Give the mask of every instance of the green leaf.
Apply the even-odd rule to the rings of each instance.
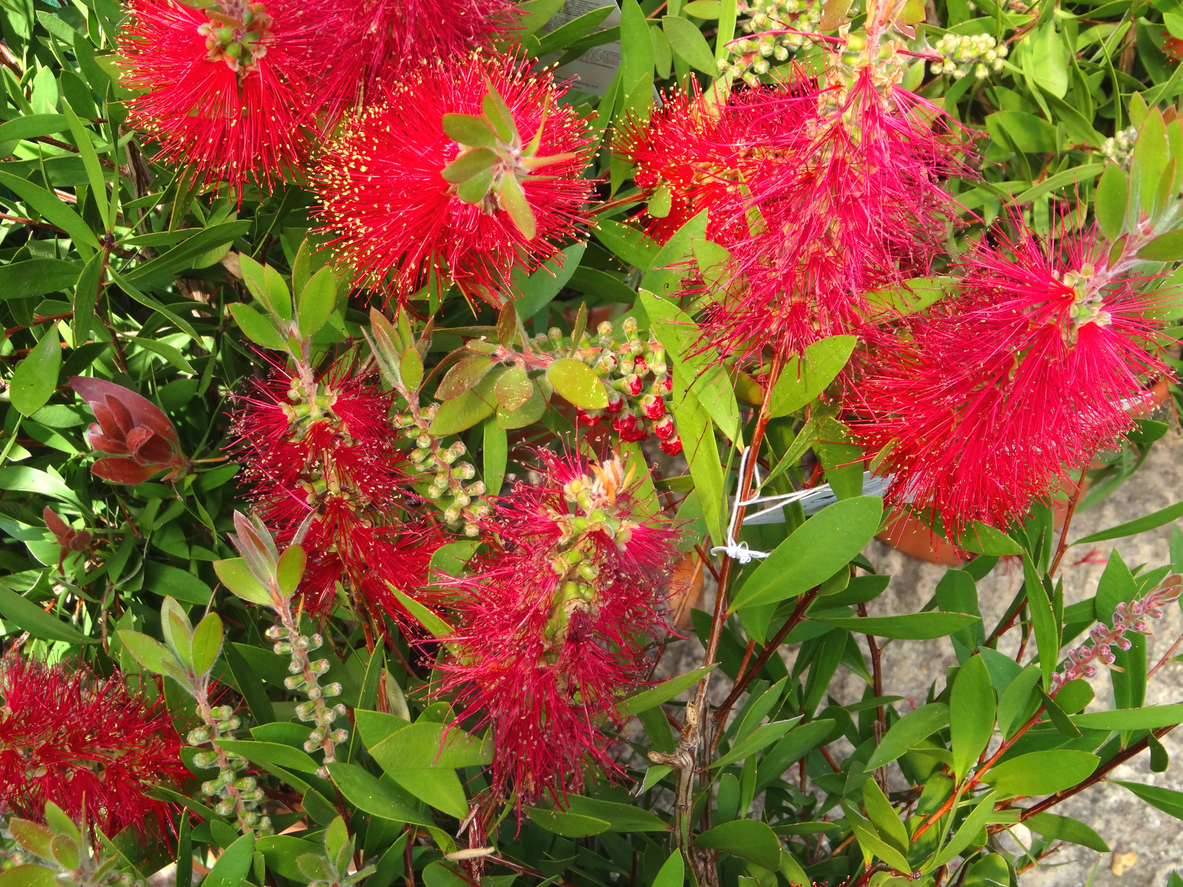
[[[1161,176],[1167,165],[1170,156],[1169,143],[1163,116],[1157,108],[1151,108],[1140,128],[1133,152],[1130,169],[1131,198],[1127,213],[1131,230],[1139,221],[1139,215],[1150,213]],[[1153,241],[1146,249],[1153,247]],[[1135,198],[1135,194],[1140,196],[1140,200]]]
[[[1068,69],[1070,53],[1066,36],[1057,33],[1054,19],[1049,18],[1043,26],[1024,41],[1027,45],[1027,51],[1023,62],[1024,68],[1042,89],[1061,99],[1066,95],[1069,81]]]
[[[91,192],[90,197],[94,200],[103,224],[107,231],[111,230],[110,208],[103,171],[89,133],[68,103],[62,102],[62,109],[85,169]]]
[[[0,267],[0,299],[16,299],[56,292],[68,293],[73,290],[83,269],[78,264],[52,258],[34,258],[23,261],[6,263]]]
[[[675,677],[663,682],[657,686],[640,692],[622,701],[618,706],[624,711],[630,714],[638,714],[672,699],[687,689],[696,684],[716,667],[716,663]]]
[[[1105,237],[1111,241],[1116,240],[1122,232],[1126,215],[1126,208],[1128,197],[1128,182],[1124,170],[1116,163],[1110,162],[1106,166],[1096,187],[1094,202],[1094,209],[1097,220]]]
[[[734,612],[742,608],[780,602],[803,594],[832,576],[858,554],[876,534],[882,517],[882,499],[863,496],[838,501],[809,519],[774,550],[749,577],[736,596],[728,612]],[[875,620],[854,619],[860,626]],[[919,614],[938,616],[945,614]]]
[[[385,770],[432,769],[452,769],[473,766],[487,766],[492,760],[492,741],[483,742],[458,728],[438,723],[422,721],[404,727],[385,737],[377,735],[375,730],[369,729],[359,720],[363,740],[372,757]]]
[[[403,384],[409,392],[416,392],[423,381],[424,371],[422,359],[415,347],[408,347],[401,356],[399,363],[399,376]]]
[[[669,825],[657,815],[636,805],[619,803],[600,799],[573,795],[568,797],[568,808],[570,812],[603,820],[609,823],[609,831],[624,832],[663,832],[670,831]]]
[[[991,134],[1005,144],[1005,140],[999,138],[999,132],[1005,133],[1020,151],[1027,153],[1047,153],[1057,151],[1057,135],[1056,128],[1045,120],[1027,112],[1017,111],[1000,111],[987,116],[986,124]]]
[[[516,175],[511,173],[502,177],[498,194],[500,205],[508,214],[526,241],[534,239],[537,233],[537,226],[535,216],[521,184]]]
[[[715,59],[720,60],[726,59],[730,50],[728,45],[734,37],[735,28],[737,20],[737,0],[720,0],[715,50]]]
[[[525,368],[516,364],[511,367],[499,378],[494,386],[494,393],[502,409],[511,412],[524,406],[531,398],[535,391],[535,386],[529,377]]]
[[[452,184],[457,184],[465,182],[492,169],[499,161],[498,155],[488,148],[477,148],[460,154],[457,159],[444,168],[441,173],[444,180]]]
[[[54,871],[39,865],[28,864],[14,866],[0,872],[0,887],[59,887]]]
[[[45,405],[56,389],[62,361],[60,340],[55,325],[50,325],[49,329],[15,368],[9,384],[9,394],[12,405],[23,415],[30,416]]]
[[[118,629],[117,633],[125,648],[142,667],[155,674],[164,675],[170,673],[166,663],[173,663],[171,654],[160,642],[149,636],[137,631],[126,629]]]
[[[69,122],[63,114],[29,114],[17,117],[0,125],[0,142],[21,140],[41,137],[63,132],[70,128]]]
[[[826,338],[807,346],[804,358],[794,357],[787,361],[773,389],[770,401],[770,416],[775,417],[788,415],[801,409],[816,397],[836,378],[848,361],[857,343],[856,336],[843,335]]]
[[[981,778],[991,784],[1004,796],[1029,796],[1048,795],[1074,786],[1091,776],[1099,763],[1097,755],[1083,751],[1064,748],[1032,752],[998,763]]]
[[[298,324],[301,335],[305,338],[310,338],[322,328],[332,314],[336,304],[336,296],[337,278],[331,268],[325,267],[315,274],[301,292],[298,309]]]
[[[598,818],[557,810],[549,810],[535,807],[528,809],[527,813],[531,821],[544,830],[568,838],[583,838],[598,835],[610,830],[610,823]]]
[[[301,545],[292,545],[281,554],[276,570],[276,577],[281,592],[289,598],[294,594],[303,576],[306,564],[306,555]]]
[[[909,844],[909,838],[906,827],[897,814],[883,791],[874,779],[869,779],[864,783],[863,790],[864,805],[869,819],[882,839],[905,855]]]
[[[768,824],[758,820],[744,819],[721,824],[698,835],[693,842],[695,846],[724,851],[773,871],[779,870],[781,848],[779,839]]]
[[[910,712],[892,725],[866,763],[865,767],[868,771],[880,768],[901,756],[950,722],[950,711],[948,706],[942,703],[930,703]]]
[[[280,351],[287,351],[287,344],[285,339],[278,331],[271,320],[244,303],[235,302],[228,306],[231,314],[241,330],[252,342],[265,348]]]
[[[485,148],[493,148],[496,143],[496,135],[490,127],[488,122],[482,118],[474,115],[457,113],[445,113],[442,117],[442,126],[446,135],[461,145]]]
[[[725,766],[733,762],[742,760],[769,745],[779,740],[799,722],[799,717],[790,720],[780,721],[759,726],[729,751],[721,756],[711,763],[711,768]]]
[[[205,887],[240,887],[242,880],[248,876],[254,855],[254,832],[248,832],[236,840],[224,850],[202,882]]]
[[[428,816],[406,805],[398,794],[360,766],[339,762],[327,765],[334,784],[341,792],[347,801],[361,811],[388,820],[432,828],[435,824]]]
[[[520,40],[541,30],[555,15],[563,6],[565,0],[524,0],[517,5],[518,13],[514,23],[514,36]]]
[[[270,607],[273,603],[270,591],[253,576],[242,558],[213,561],[215,572],[224,585],[237,596],[249,602]]]
[[[993,556],[1000,556],[1020,555],[1023,549],[1016,541],[997,528],[975,521],[970,524],[960,536],[955,540],[957,545],[971,552]]]
[[[211,612],[204,617],[194,630],[192,641],[192,662],[195,674],[200,675],[210,673],[221,651],[224,631],[222,621],[216,613]]]
[[[1024,553],[1023,558],[1025,583],[1031,621],[1034,630],[1044,688],[1048,687],[1059,660],[1060,634],[1060,626],[1057,621],[1045,588],[1029,554]]]
[[[79,215],[53,194],[38,186],[27,179],[0,170],[0,186],[6,187],[14,193],[47,222],[63,230],[76,243],[98,249],[99,244],[95,235]]]
[[[415,797],[446,814],[461,819],[467,815],[469,806],[464,790],[454,770],[446,769],[385,769],[387,776]]]
[[[645,76],[653,75],[655,63],[653,47],[649,32],[649,24],[637,0],[622,0],[621,5],[621,64],[622,86],[625,95],[630,95]]]
[[[462,393],[445,401],[440,407],[428,431],[433,435],[439,437],[457,434],[470,428],[494,412],[495,406],[471,390],[467,390]]]
[[[1015,729],[1020,726],[1019,719],[1027,710],[1032,692],[1039,682],[1041,672],[1038,665],[1032,664],[1025,667],[1022,672],[1009,683],[1000,698],[998,706],[998,727],[1004,738],[1008,738]]]
[[[1173,230],[1157,236],[1139,250],[1137,258],[1161,262],[1174,262],[1183,259],[1183,230]]]
[[[218,739],[217,745],[254,763],[261,765],[271,765],[302,773],[315,773],[318,767],[316,761],[307,753],[291,746],[275,742],[232,740]]]
[[[962,665],[953,684],[950,705],[950,734],[956,782],[960,783],[965,776],[976,764],[979,757],[988,745],[995,724],[995,699],[988,669],[981,656],[973,656]]]
[[[1058,840],[1080,845],[1101,853],[1111,853],[1110,848],[1101,836],[1086,824],[1074,818],[1048,813],[1041,813],[1023,820],[1023,824],[1032,831],[1044,837],[1049,843]]]
[[[392,585],[387,584],[391,591],[412,616],[436,638],[446,637],[452,634],[452,628],[432,610]]]
[[[1183,723],[1183,704],[1173,704],[1087,713],[1076,715],[1071,718],[1078,728],[1085,729],[1123,731],[1144,730],[1153,730]]]
[[[993,812],[998,792],[992,791],[980,800],[949,841],[924,867],[927,872],[948,863],[970,846],[982,832]]]
[[[685,18],[679,16],[667,15],[662,18],[662,28],[675,54],[692,67],[713,77],[718,76],[718,70],[713,53],[699,28]]]
[[[655,877],[651,887],[683,887],[685,879],[685,863],[681,851],[675,848],[660,869]]]
[[[1175,818],[1183,820],[1183,792],[1176,791],[1156,786],[1144,785],[1120,780],[1110,779],[1110,783],[1125,787],[1145,802]]]
[[[578,359],[572,358],[561,358],[551,363],[547,370],[547,378],[557,393],[573,405],[582,409],[605,409],[608,405],[608,395],[605,385],[595,372]]]
[[[595,230],[598,238],[611,252],[625,263],[635,267],[644,272],[653,267],[654,260],[662,248],[639,229],[611,219],[598,219]]]
[[[834,626],[854,632],[881,637],[906,640],[929,640],[944,637],[970,625],[979,620],[980,616],[973,614],[939,612],[935,613],[919,613],[880,617],[836,617],[818,615],[806,617],[810,621]]]
[[[866,860],[877,857],[883,860],[896,870],[911,873],[907,858],[903,853],[883,840],[871,823],[856,812],[848,804],[843,803],[843,808],[847,815],[848,821]]]
[[[1073,542],[1073,545],[1087,544],[1130,536],[1156,528],[1172,522],[1183,515],[1183,501],[1137,519],[1084,537]]]
[[[86,637],[70,624],[61,621],[45,611],[39,606],[0,584],[0,614],[6,623],[6,629],[9,634],[14,633],[13,629],[28,631],[33,637],[53,641],[62,641],[73,644],[92,643],[97,639]]]
[[[51,843],[53,836],[52,830],[38,823],[13,816],[8,821],[8,828],[16,842],[24,849],[44,859],[51,859]]]

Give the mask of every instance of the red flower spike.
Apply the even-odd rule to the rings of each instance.
[[[660,447],[664,453],[673,456],[681,454],[683,450],[683,446],[679,436],[676,434],[660,442]]]
[[[933,259],[944,251],[946,231],[955,205],[939,183],[944,176],[965,171],[957,156],[967,148],[962,129],[931,104],[898,88],[885,99],[865,71],[848,87],[819,89],[813,79],[800,71],[780,89],[740,93],[760,100],[759,108],[743,107],[747,116],[759,111],[764,126],[775,127],[769,149],[747,161],[744,185],[716,195],[711,210],[712,227],[721,232],[717,239],[730,253],[713,288],[727,295],[704,316],[703,339],[721,353],[752,357],[767,348],[801,354],[807,345],[827,336],[864,330],[865,292],[926,274]],[[699,279],[685,295],[695,296],[706,284]]]
[[[707,238],[723,245],[742,236],[734,215],[735,194],[739,186],[747,181],[767,155],[775,151],[792,123],[778,120],[761,108],[763,103],[778,96],[774,89],[736,90],[722,106],[706,101],[696,85],[692,93],[671,92],[643,124],[631,119],[620,128],[613,146],[614,153],[635,165],[634,182],[644,193],[651,207],[645,216],[647,234],[662,244],[700,211],[709,210]],[[662,200],[661,194],[668,197],[668,210],[661,216],[653,215]]]
[[[99,458],[90,469],[95,476],[113,483],[126,484],[142,483],[161,471],[168,469],[166,480],[178,480],[189,470],[190,462],[181,451],[178,435],[171,421],[159,408],[135,392],[108,381],[88,377],[72,376],[69,380],[72,387],[89,404],[98,422],[90,425],[85,434],[88,444],[96,451],[126,458]]]
[[[409,504],[405,456],[396,448],[390,421],[391,397],[371,379],[333,369],[316,380],[315,411],[302,393],[302,383],[279,366],[266,382],[255,383],[249,394],[238,397],[234,417],[235,447],[245,466],[242,477],[259,518],[275,530],[278,543],[285,546],[301,540],[309,560],[301,588],[308,609],[319,611],[333,602],[336,582],[350,582],[362,606],[377,605],[395,618],[406,621],[406,615],[386,583],[406,590],[423,584],[432,552],[442,541],[439,531],[423,521],[400,518]]]
[[[642,681],[648,661],[645,645],[667,630],[661,611],[668,596],[675,533],[662,517],[640,517],[623,463],[617,458],[591,465],[575,454],[560,456],[543,452],[545,479],[538,485],[517,484],[512,495],[498,500],[489,535],[496,548],[472,563],[468,577],[456,580],[459,623],[454,635],[444,641],[456,657],[442,662],[443,691],[456,693],[457,724],[475,720],[477,729],[488,724],[496,747],[490,777],[496,797],[515,796],[519,807],[547,794],[561,803],[567,793],[581,790],[584,764],[593,763],[612,775],[621,769],[607,754],[608,744],[598,725],[621,723],[615,701]]]
[[[160,160],[192,170],[196,181],[205,188],[225,181],[241,202],[243,186],[250,180],[269,190],[275,180],[284,178],[303,165],[310,151],[309,131],[314,125],[319,103],[310,87],[311,77],[320,73],[323,48],[318,48],[318,34],[298,0],[216,0],[205,10],[170,0],[126,0],[129,19],[119,38],[124,87],[145,92],[129,102],[129,124],[150,134],[160,145]]]
[[[978,245],[967,257],[961,295],[912,325],[908,336],[880,352],[851,407],[861,417],[852,424],[860,443],[872,450],[887,447],[881,471],[894,475],[887,499],[893,504],[937,508],[949,528],[960,530],[973,520],[1003,527],[1028,511],[1033,500],[1052,495],[1067,470],[1079,469],[1130,426],[1129,405],[1141,401],[1144,381],[1170,372],[1154,355],[1156,324],[1146,317],[1152,304],[1142,291],[1145,280],[1130,277],[1128,265],[1109,266],[1109,246],[1094,228],[1081,234],[1059,231],[1058,245],[1042,243],[1016,219],[1021,228],[1013,241],[998,236],[999,246]]]
[[[331,109],[325,120],[332,123],[339,113],[377,98],[426,59],[461,58],[474,49],[488,46],[512,27],[519,11],[512,0],[451,0],[444,9],[435,0],[364,0],[346,4],[335,0],[307,0],[310,15],[322,24],[323,58],[333,60],[333,67],[316,89]]]
[[[11,654],[0,661],[0,816],[13,814],[41,821],[46,801],[53,801],[77,822],[85,811],[88,822],[110,836],[129,826],[142,836],[168,834],[173,806],[148,795],[157,784],[179,786],[191,777],[180,757],[181,743],[161,702],[147,703],[142,695],[128,691],[120,674],[102,679],[80,663],[50,665]]]
[[[581,176],[594,143],[585,122],[559,101],[566,87],[556,85],[549,74],[531,73],[528,60],[477,55],[454,62],[439,61],[418,67],[385,93],[382,101],[352,119],[339,140],[329,146],[315,180],[325,230],[337,236],[330,244],[368,285],[387,285],[393,294],[403,299],[432,280],[451,279],[466,297],[497,304],[512,295],[507,285],[513,271],[535,271],[588,223],[584,205],[594,184]],[[524,145],[542,133],[536,156],[555,160],[533,172],[525,165],[512,174],[533,217],[534,237],[527,236],[511,216],[512,207],[491,191],[477,204],[464,202],[442,174],[457,158],[462,147],[443,132],[444,114],[482,115],[482,100],[493,91],[504,100]]]

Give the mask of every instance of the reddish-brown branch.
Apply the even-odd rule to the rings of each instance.
[[[1088,470],[1087,466],[1082,471],[1074,491],[1070,499],[1061,531],[1057,552],[1050,568],[1049,575],[1055,574],[1069,546],[1067,541],[1069,529],[1076,509],[1084,490],[1084,486]]]

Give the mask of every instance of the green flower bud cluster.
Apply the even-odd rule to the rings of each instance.
[[[321,686],[320,679],[331,669],[328,659],[311,660],[308,654],[320,648],[324,642],[321,634],[303,635],[285,618],[282,623],[271,626],[265,634],[274,644],[273,648],[277,655],[287,655],[291,657],[288,667],[290,675],[284,682],[286,689],[306,695],[307,701],[296,705],[296,714],[299,719],[314,725],[304,747],[307,752],[324,751],[323,761],[317,772],[323,778],[329,778],[328,764],[336,762],[335,747],[348,739],[348,730],[341,728],[333,729],[333,723],[348,714],[344,704],[328,705],[325,700],[339,696],[343,690],[341,684],[335,681]]]
[[[740,3],[740,12],[747,15],[738,23],[745,36],[735,41],[729,48],[728,58],[718,60],[718,70],[733,80],[742,79],[749,85],[756,85],[774,64],[787,61],[790,56],[809,42],[807,35],[819,31],[822,13],[822,3],[818,0],[757,0],[747,4]],[[779,33],[787,28],[799,33]]]
[[[598,540],[607,535],[622,552],[630,541],[637,525],[618,504],[617,494],[628,487],[631,476],[620,459],[616,457],[592,468],[592,474],[574,478],[563,485],[563,497],[570,509],[564,513],[552,509],[547,516],[558,525],[561,534],[550,564],[560,582],[545,631],[551,648],[544,656],[556,656],[566,638],[571,616],[580,610],[595,616],[599,606],[602,575],[605,569],[605,555]]]
[[[205,38],[208,61],[223,61],[241,77],[253,69],[267,51],[266,40],[270,33],[271,17],[266,13],[264,4],[257,2],[247,4],[219,2],[207,10],[209,20],[198,28],[198,33]],[[237,7],[243,7],[239,16]]]
[[[993,36],[986,34],[962,35],[947,33],[932,48],[943,57],[943,61],[934,61],[929,66],[934,75],[948,74],[958,81],[971,73],[979,80],[988,76],[991,71],[1000,71],[1008,54],[1008,46],[1004,43],[999,44]]]
[[[1113,137],[1107,138],[1101,146],[1100,153],[1106,158],[1115,162],[1125,169],[1129,168],[1134,146],[1138,133],[1138,128],[1132,126],[1119,132]]]
[[[227,817],[237,813],[237,824],[241,831],[251,830],[261,835],[272,833],[270,819],[255,809],[265,796],[253,777],[240,775],[247,767],[247,762],[241,757],[214,744],[212,740],[229,738],[241,725],[241,720],[229,705],[203,707],[199,703],[198,710],[205,723],[189,731],[186,738],[190,746],[199,747],[211,744],[213,750],[197,752],[193,760],[194,766],[203,769],[218,768],[215,778],[205,781],[201,786],[203,793],[214,801],[215,812],[220,816]]]
[[[401,413],[396,416],[396,422],[407,439],[414,442],[409,457],[413,464],[432,478],[426,492],[426,497],[435,503],[450,526],[462,525],[466,535],[472,537],[479,535],[479,522],[490,514],[491,510],[483,498],[486,491],[483,481],[474,481],[476,470],[472,463],[461,458],[468,453],[465,444],[459,440],[445,447],[442,440],[426,431],[441,405],[433,403],[422,409],[419,419],[409,413]]]

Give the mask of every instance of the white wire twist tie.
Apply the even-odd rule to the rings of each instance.
[[[725,545],[711,548],[711,554],[723,553],[742,565],[769,557],[771,553],[752,549],[743,541],[736,541],[735,536],[739,509],[759,504],[771,505],[749,516],[754,519],[780,509],[787,504],[820,496],[832,496],[832,491],[828,483],[815,488],[764,497],[759,492],[763,482],[760,476],[758,461],[752,464],[754,481],[751,496],[744,500],[737,494],[733,500]],[[751,448],[746,448],[741,455],[738,474],[739,483],[742,484]]]

